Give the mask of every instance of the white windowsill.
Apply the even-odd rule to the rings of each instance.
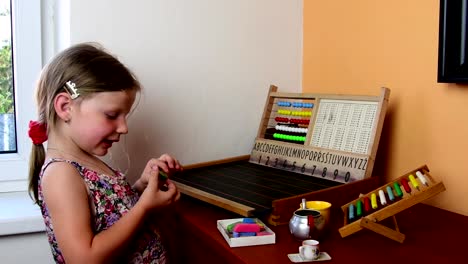
[[[45,225],[39,207],[33,203],[27,192],[11,192],[9,193],[0,193],[0,236],[39,232],[45,231]]]

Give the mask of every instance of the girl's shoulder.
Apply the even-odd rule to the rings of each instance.
[[[60,175],[65,173],[68,174],[72,173],[81,174],[82,169],[81,165],[73,161],[59,158],[49,158],[47,159],[46,159],[42,167],[39,175],[39,179],[42,180],[42,178],[49,175],[53,175],[55,174]]]
[[[72,173],[72,170],[84,180],[88,183],[96,182],[98,181],[107,182],[110,184],[121,183],[127,181],[125,174],[120,171],[113,168],[106,164],[106,166],[113,172],[112,176],[111,174],[100,173],[92,169],[85,166],[85,165],[73,160],[69,160],[61,158],[48,158],[44,163],[42,170],[40,174],[40,180],[42,180],[45,171],[52,169],[48,167],[54,166],[53,174],[63,174],[61,175]]]
[[[81,167],[81,165],[77,162],[74,161],[61,158],[57,158],[51,157],[53,158],[47,158],[44,162],[43,166],[42,167],[42,171],[43,171],[50,165],[54,163],[61,162],[67,163],[73,165],[75,167]]]
[[[73,161],[60,158],[47,158],[41,168],[40,175],[41,176],[53,165],[54,167],[69,167],[69,165],[71,165],[77,169],[81,168],[79,167],[81,166],[77,163]],[[64,164],[69,164],[64,166],[63,166]]]
[[[60,159],[52,159],[45,162],[39,175],[38,190],[39,196],[39,200],[45,201],[46,196],[50,197],[48,203],[58,204],[55,200],[62,200],[70,194],[82,194],[87,195],[86,187],[83,183],[81,174],[70,162],[60,162]]]
[[[39,188],[41,193],[45,189],[51,190],[52,189],[58,188],[71,191],[76,188],[81,188],[81,186],[85,186],[89,190],[93,190],[99,188],[99,186],[103,184],[106,186],[112,186],[116,184],[123,184],[125,181],[125,177],[123,174],[116,172],[114,176],[110,176],[105,174],[100,174],[93,170],[87,168],[78,162],[61,158],[47,158],[43,165],[39,177]]]
[[[41,171],[41,175],[51,164],[56,163],[65,163],[71,165],[81,174],[83,174],[88,171],[92,171],[95,172],[95,171],[76,161],[60,158],[49,158],[47,159],[46,159],[43,165]],[[122,172],[113,168],[107,164],[105,164],[108,168],[114,172],[116,176],[120,176],[118,177],[124,176]],[[96,172],[96,174],[100,174],[98,173]]]

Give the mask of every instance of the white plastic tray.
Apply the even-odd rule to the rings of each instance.
[[[256,245],[275,244],[275,233],[262,222],[261,220],[254,218],[257,222],[265,226],[265,231],[271,233],[271,235],[257,236],[245,237],[231,237],[227,230],[227,226],[233,223],[237,222],[241,222],[244,218],[237,218],[233,219],[217,220],[217,227],[220,232],[231,248],[232,247],[252,246]]]

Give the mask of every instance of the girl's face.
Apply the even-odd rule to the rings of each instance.
[[[106,92],[97,93],[85,99],[79,103],[72,113],[69,125],[70,127],[71,138],[78,147],[90,154],[101,156],[106,155],[112,144],[119,141],[120,135],[128,133],[127,121],[127,117],[135,100],[136,91],[128,91]]]

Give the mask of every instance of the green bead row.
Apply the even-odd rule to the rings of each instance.
[[[296,141],[305,142],[306,138],[305,136],[297,136],[284,134],[278,133],[274,133],[273,136],[273,138],[278,139],[288,140],[292,141]]]

